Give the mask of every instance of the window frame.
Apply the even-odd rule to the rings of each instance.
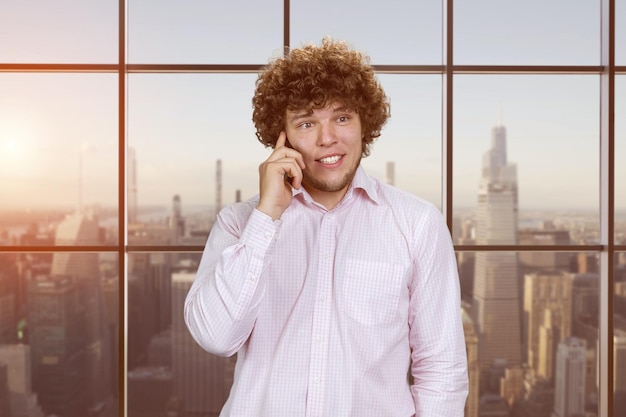
[[[601,65],[455,65],[453,58],[454,43],[453,22],[454,0],[442,0],[444,25],[443,38],[443,61],[441,65],[374,65],[375,72],[383,74],[436,74],[442,77],[442,195],[441,207],[450,231],[453,223],[453,152],[454,140],[453,117],[453,89],[455,76],[463,74],[587,74],[600,76],[600,165],[600,244],[593,245],[455,245],[456,252],[497,251],[531,251],[594,252],[600,255],[600,315],[599,417],[613,416],[613,325],[614,264],[616,253],[626,251],[626,244],[616,244],[614,240],[615,202],[615,74],[626,76],[626,66],[615,66],[615,0],[600,0],[601,14]],[[127,78],[130,73],[257,73],[265,64],[225,65],[191,65],[127,64],[127,1],[119,0],[118,64],[80,64],[0,63],[0,72],[84,72],[115,73],[118,77],[118,202],[119,211],[118,222],[119,237],[116,246],[3,246],[0,251],[17,253],[34,252],[103,252],[116,253],[119,260],[119,277],[125,281],[119,287],[119,301],[118,358],[118,415],[125,417],[127,400],[127,365],[125,356],[127,335],[127,262],[129,254],[143,252],[202,252],[203,246],[134,246],[127,243],[127,173],[126,169],[127,145]],[[284,0],[283,13],[283,45],[290,45],[290,0]]]

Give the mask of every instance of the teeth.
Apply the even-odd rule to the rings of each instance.
[[[320,159],[319,161],[324,164],[331,164],[336,163],[341,157],[338,155],[334,155],[336,156],[332,156]]]

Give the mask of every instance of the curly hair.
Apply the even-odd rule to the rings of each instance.
[[[388,98],[377,80],[373,69],[369,63],[369,58],[358,51],[351,50],[344,41],[334,41],[329,37],[325,37],[320,46],[308,45],[293,50],[287,55],[273,60],[259,75],[252,101],[253,113],[252,119],[255,125],[257,139],[267,147],[274,147],[280,132],[285,129],[286,110],[319,109],[336,101],[356,112],[360,117],[363,135],[362,150],[363,157],[369,155],[371,143],[380,136],[381,130],[390,116],[390,106]]]

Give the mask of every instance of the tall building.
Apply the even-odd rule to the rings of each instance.
[[[584,340],[572,337],[564,340],[558,345],[555,384],[555,400],[553,417],[570,417],[580,415],[585,415],[585,400],[586,344]]]
[[[566,252],[529,251],[519,253],[520,268],[522,272],[522,276],[528,273],[543,270],[553,271],[555,270],[567,272],[570,271],[571,259],[571,254]],[[550,245],[567,245],[571,243],[570,234],[569,230],[551,228],[545,225],[543,229],[523,229],[519,230],[519,245],[526,245],[545,246]]]
[[[37,397],[32,390],[31,381],[31,373],[30,346],[21,344],[13,345],[0,345],[0,363],[4,362],[7,366],[8,370],[8,383],[11,413],[6,416],[16,417],[44,417],[43,412],[39,406],[37,401]],[[1,417],[6,415],[0,412]]]
[[[596,346],[598,340],[599,322],[599,274],[595,273],[586,273],[582,274],[574,274],[574,278],[572,290],[572,336],[586,340],[587,346],[591,349]]]
[[[173,233],[173,241],[169,244],[179,244],[180,239],[184,236],[185,232],[185,222],[184,218],[182,214],[182,202],[179,194],[173,196],[172,203],[172,212],[169,219],[169,226]]]
[[[171,272],[172,254],[164,253],[135,253],[128,257],[129,268],[128,273],[128,361],[130,369],[144,361],[151,338],[169,327],[172,315],[171,306]]]
[[[462,300],[471,305],[473,298],[473,293],[475,266],[475,252],[471,251],[462,251],[456,253],[460,283]],[[456,235],[455,242],[461,245],[475,245],[474,226],[473,220],[467,219],[462,220],[455,217],[457,223],[453,228],[453,233]]]
[[[172,372],[171,368],[163,367],[140,367],[128,372],[128,415],[135,417],[169,417],[167,406],[172,393]]]
[[[536,375],[550,381],[554,372],[554,359],[558,343],[571,335],[572,322],[572,289],[574,278],[570,273],[560,271],[530,273],[524,277],[524,299],[523,303],[524,321],[524,337],[527,350],[527,362]]]
[[[479,341],[479,360],[481,371],[481,388],[485,391],[491,378],[490,371],[494,362],[505,362],[511,367],[519,367],[521,360],[521,333],[518,258],[516,252],[477,252],[475,256],[475,266],[472,313],[478,329]],[[479,187],[475,229],[477,245],[518,244],[518,204],[517,171],[516,165],[507,161],[506,129],[503,125],[493,128],[491,149],[484,154],[483,159],[482,175]]]
[[[113,373],[111,333],[99,265],[99,255],[95,253],[62,252],[54,254],[49,275],[42,275],[31,281],[29,288],[29,329],[31,333],[32,362],[34,374],[33,384],[46,412],[54,412],[63,416],[81,412],[81,407],[102,404],[112,395],[112,383]],[[87,210],[69,215],[56,227],[55,245],[94,245],[101,241],[96,213]],[[65,406],[68,396],[72,396],[71,405]],[[57,309],[60,314],[52,314]]]
[[[10,344],[17,342],[17,328],[16,305],[16,294],[13,292],[7,289],[8,279],[2,276],[2,272],[0,269],[0,343]]]
[[[79,287],[70,277],[60,276],[40,276],[29,282],[29,322],[32,365],[33,387],[46,414],[55,414],[65,417],[84,417],[88,404],[88,379],[86,353],[86,341],[84,313]]]
[[[179,400],[186,415],[197,417],[217,417],[228,396],[232,382],[235,356],[227,359],[210,354],[201,348],[194,340],[190,334],[184,322],[182,314],[185,298],[195,277],[195,272],[180,272],[172,274],[172,338],[174,390],[175,399]]]
[[[0,361],[0,416],[12,417],[12,413],[10,405],[10,396],[8,382],[8,365]]]
[[[613,364],[614,368],[613,372],[614,382],[615,401],[614,408],[615,406],[614,415],[617,416],[621,416],[626,415],[626,331],[618,329],[615,329],[614,336],[613,352],[614,356],[614,360]]]
[[[531,370],[525,374],[523,397],[516,403],[514,417],[551,417],[554,406],[554,387],[552,383],[542,378],[537,378]]]
[[[505,400],[496,394],[487,394],[482,396],[481,395],[479,406],[479,417],[510,417],[510,412]]]
[[[614,354],[614,370],[613,374],[614,378],[614,390],[626,394],[626,331],[618,329],[615,329],[614,334],[614,342],[613,346]]]
[[[22,303],[24,290],[21,288],[23,280],[21,279],[17,265],[18,255],[8,253],[4,254],[0,253],[0,344],[9,344],[18,343],[17,326],[22,310]]]

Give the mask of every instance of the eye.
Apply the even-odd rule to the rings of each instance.
[[[349,116],[345,116],[346,115],[342,116],[339,116],[337,120],[337,121],[341,123],[345,123],[345,122],[349,121]]]
[[[311,122],[302,122],[298,127],[302,129],[307,129],[313,126]]]

